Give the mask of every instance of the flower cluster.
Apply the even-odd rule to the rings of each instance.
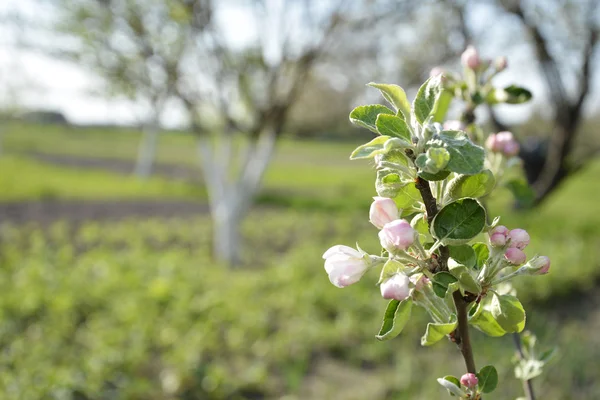
[[[461,57],[464,80],[436,69],[419,90],[411,106],[404,91],[397,85],[374,83],[368,85],[380,90],[392,108],[379,104],[356,107],[349,116],[352,122],[377,134],[375,138],[354,150],[350,159],[372,159],[377,171],[375,186],[377,194],[369,208],[369,220],[377,229],[381,249],[373,254],[342,245],[333,246],[324,253],[325,269],[332,284],[341,288],[357,283],[369,269],[379,269],[378,285],[382,298],[389,300],[377,339],[386,340],[399,334],[410,318],[412,305],[424,308],[431,318],[420,343],[430,346],[446,337],[462,346],[469,346],[468,325],[494,337],[521,332],[525,326],[525,311],[508,281],[519,275],[541,275],[549,272],[550,260],[544,256],[535,256],[528,260],[525,251],[531,238],[524,229],[516,228],[511,230],[494,220],[491,225],[482,198],[489,195],[502,179],[504,169],[517,165],[519,145],[510,132],[493,133],[486,139],[482,129],[474,123],[474,109],[482,102],[515,104],[529,100],[530,94],[527,90],[513,86],[502,89],[492,87],[491,78],[508,66],[505,57],[493,62],[481,59],[475,48],[469,47]],[[462,351],[469,370],[460,378],[447,376],[438,380],[450,393],[465,399],[480,398],[481,393],[489,393],[495,387],[493,366],[487,366],[476,372],[470,351]],[[466,101],[465,113],[459,118],[443,123],[452,95]],[[488,242],[480,241],[487,232]]]

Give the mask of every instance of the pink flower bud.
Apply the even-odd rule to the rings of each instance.
[[[473,388],[477,386],[478,384],[478,379],[476,375],[472,373],[465,373],[460,379],[460,383],[464,386],[468,388]]]
[[[462,53],[461,58],[461,62],[464,67],[472,69],[477,69],[481,65],[481,61],[478,53],[476,49],[471,45],[469,45],[466,50]]]
[[[440,75],[441,75],[446,71],[441,67],[437,66],[433,68],[432,68],[430,72],[429,76],[432,77]]]
[[[497,139],[500,143],[504,144],[506,143],[514,140],[514,137],[512,133],[508,131],[501,131],[496,134]]]
[[[485,144],[485,147],[489,150],[493,152],[500,152],[503,150],[504,146],[498,139],[497,135],[496,134],[492,134],[487,137]]]
[[[336,245],[327,250],[323,255],[325,262],[324,266],[327,273],[332,284],[340,288],[342,288],[357,282],[360,280],[368,268],[368,264],[361,253],[351,247],[340,245]]]
[[[494,247],[501,247],[505,245],[506,243],[506,235],[505,235],[501,233],[495,233],[490,236],[490,244]]]
[[[507,68],[508,64],[507,58],[503,56],[496,58],[495,62],[494,62],[496,70],[499,72],[502,71]]]
[[[530,260],[523,266],[520,268],[524,271],[521,272],[531,275],[539,275],[548,274],[550,267],[550,259],[546,256],[536,256]]]
[[[519,143],[514,140],[513,140],[504,144],[503,152],[507,157],[511,157],[516,155],[519,153],[520,147]]]
[[[398,219],[398,209],[393,199],[382,197],[374,197],[374,200],[370,207],[369,218],[370,222],[375,226],[380,229],[382,229],[384,225],[394,220]]]
[[[380,285],[381,294],[384,299],[394,299],[400,301],[404,300],[409,296],[410,292],[409,284],[410,280],[406,275],[401,273],[397,273],[387,280]]]
[[[509,229],[505,226],[501,225],[497,225],[499,226],[495,226],[490,232],[490,236],[491,235],[498,233],[502,234],[505,236],[507,236],[509,232]]]
[[[530,236],[525,230],[521,229],[513,229],[507,234],[510,239],[510,247],[515,248],[522,250],[529,244],[530,240]]]
[[[396,250],[401,250],[403,251],[407,249],[414,243],[416,232],[406,220],[398,219],[384,225],[383,229],[379,233],[380,243],[385,249],[392,253]]]
[[[458,120],[449,120],[445,122],[444,122],[443,126],[444,130],[446,130],[461,131],[465,129],[465,124],[462,122]]]
[[[523,264],[526,260],[526,254],[521,250],[517,248],[512,247],[507,249],[504,255],[507,260],[513,265],[519,265]]]

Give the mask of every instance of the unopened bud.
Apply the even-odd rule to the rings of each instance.
[[[519,269],[523,269],[523,273],[534,275],[539,275],[548,274],[550,267],[550,261],[549,257],[545,256],[537,256],[526,262],[528,263],[524,265]]]
[[[373,197],[374,200],[370,207],[369,218],[370,222],[375,226],[380,229],[382,229],[384,225],[394,220],[398,219],[398,209],[394,200],[389,198],[383,197]]]
[[[398,219],[384,225],[383,229],[379,232],[379,236],[381,244],[384,248],[392,253],[396,250],[401,250],[403,251],[407,249],[414,243],[416,232],[406,220]]]
[[[526,254],[521,250],[517,248],[512,247],[507,249],[504,255],[508,262],[513,265],[518,265],[516,266],[523,264],[526,260]]]
[[[494,247],[503,247],[506,243],[506,235],[505,235],[501,233],[496,233],[490,236],[490,244]]]
[[[324,266],[327,273],[332,284],[340,288],[342,288],[357,282],[360,280],[368,268],[368,262],[360,252],[350,247],[342,245],[336,245],[327,250],[323,255],[325,262]]]
[[[503,145],[498,139],[496,134],[490,134],[486,140],[485,145],[485,147],[489,150],[493,152],[501,152],[503,149]]]
[[[387,280],[380,285],[381,294],[384,299],[394,299],[399,301],[403,301],[409,296],[410,292],[409,285],[410,281],[409,277],[401,273],[397,273]]]
[[[468,388],[473,388],[477,386],[478,384],[478,379],[476,375],[472,373],[465,373],[460,379],[460,383],[464,386]]]
[[[469,68],[474,70],[478,68],[481,64],[481,60],[477,51],[471,44],[461,55],[461,62],[464,67]]]
[[[530,243],[530,236],[525,230],[521,229],[513,229],[507,234],[510,239],[510,247],[515,248],[522,250]]]
[[[494,63],[497,71],[500,72],[507,68],[508,64],[507,58],[503,56],[496,58]]]
[[[497,225],[499,226],[495,226],[490,232],[490,235],[497,234],[495,233],[500,233],[506,236],[508,235],[509,231],[509,229],[505,226],[501,225]]]

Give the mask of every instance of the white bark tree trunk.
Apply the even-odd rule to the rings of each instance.
[[[264,131],[255,142],[249,143],[245,149],[240,148],[238,152],[246,154],[244,159],[236,170],[233,162],[232,139],[231,135],[224,135],[214,144],[207,138],[203,137],[198,140],[198,151],[203,174],[207,188],[213,224],[213,255],[217,261],[233,266],[239,264],[242,239],[240,232],[240,226],[261,186],[265,171],[273,155],[276,139],[276,133],[270,129]]]
[[[140,143],[138,153],[134,174],[141,178],[148,178],[152,173],[154,162],[156,154],[159,136],[159,130],[158,121],[152,121],[149,125],[145,126],[143,132],[143,138]]]

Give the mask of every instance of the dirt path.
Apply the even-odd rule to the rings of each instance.
[[[71,201],[49,202],[24,202],[4,204],[0,204],[0,223],[5,222],[17,223],[34,222],[46,225],[54,221],[64,219],[75,222],[82,222],[86,220],[107,220],[112,219],[117,220],[129,217],[149,218],[154,217],[173,217],[190,216],[207,213],[208,205],[198,203],[168,200],[162,201],[141,201],[128,200],[126,201]]]

